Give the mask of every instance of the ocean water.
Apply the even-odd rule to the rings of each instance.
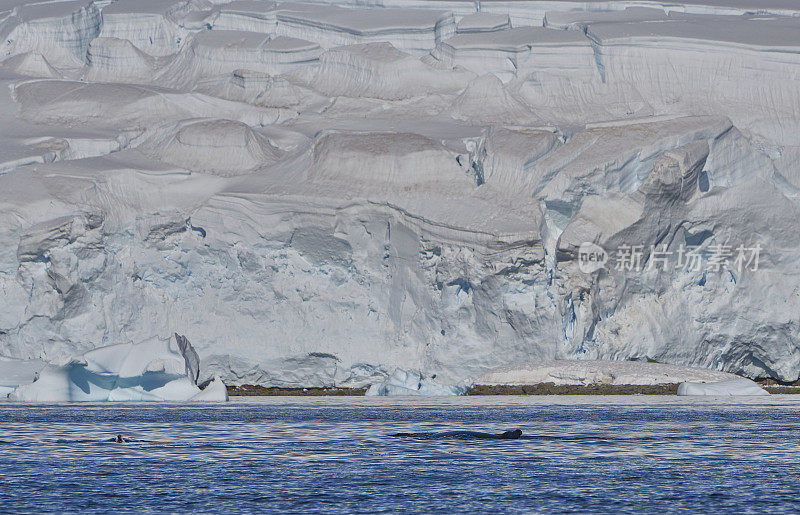
[[[628,397],[532,397],[474,397],[427,399],[367,398],[262,398],[212,405],[119,404],[34,406],[0,402],[0,511],[4,512],[360,512],[364,513],[433,512],[587,512],[640,513],[797,512],[800,507],[800,396],[723,399],[634,396]],[[494,432],[517,428],[523,431],[522,440],[415,439],[390,437],[395,432],[435,432],[461,429]],[[133,441],[121,444],[107,442],[118,433]]]

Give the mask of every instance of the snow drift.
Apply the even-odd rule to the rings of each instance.
[[[271,144],[268,138],[256,132],[244,123],[231,120],[209,119],[185,120],[175,127],[168,127],[157,132],[146,142],[142,143],[142,150],[152,157],[179,167],[224,176],[233,176],[249,172],[258,167],[270,165],[280,158],[282,152]]]
[[[458,92],[473,75],[462,71],[440,71],[399,50],[389,43],[374,43],[339,47],[325,52],[320,58],[320,68],[309,85],[324,94],[331,96],[369,97],[390,100],[397,100],[419,96]]]

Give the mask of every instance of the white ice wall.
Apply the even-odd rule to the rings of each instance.
[[[535,1],[507,2],[389,2],[378,6],[273,4],[269,2],[120,2],[60,2],[47,12],[39,5],[12,5],[0,18],[5,47],[0,67],[0,112],[7,123],[0,132],[0,356],[55,360],[121,341],[141,341],[178,332],[188,335],[203,360],[205,379],[219,373],[229,384],[362,385],[379,381],[399,368],[457,384],[490,368],[553,359],[644,359],[795,381],[800,373],[797,276],[800,121],[796,8],[780,0],[755,5],[739,0],[679,3]],[[694,244],[707,259],[715,245],[762,245],[759,270],[616,270],[612,262],[602,270],[585,274],[575,261],[582,243],[589,241],[613,251],[622,244],[643,245],[645,266],[653,244],[675,252]],[[483,31],[455,34],[456,20]],[[546,12],[560,29],[520,25],[541,24]]]

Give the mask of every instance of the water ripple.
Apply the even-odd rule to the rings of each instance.
[[[134,404],[30,406],[0,402],[0,505],[4,512],[56,511],[119,512],[255,511],[346,512],[537,512],[562,511],[633,513],[650,512],[797,511],[800,494],[800,415],[797,400],[775,397],[757,401],[684,400],[643,396],[626,398],[519,398],[415,400],[357,399],[261,399],[206,406]],[[520,440],[402,439],[388,436],[395,433],[469,430],[499,433],[515,427],[524,431]],[[132,441],[125,443],[108,442],[119,433]]]

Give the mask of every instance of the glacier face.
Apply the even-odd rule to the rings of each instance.
[[[185,334],[200,355],[200,383],[218,375],[226,384],[361,387],[415,374],[458,385],[497,367],[559,359],[644,359],[789,381],[800,378],[798,231],[800,182],[800,10],[787,1],[695,0],[682,2],[527,0],[480,2],[394,0],[370,3],[336,0],[313,3],[90,0],[38,3],[15,0],[0,5],[0,112],[0,356],[56,362],[103,346]],[[606,253],[608,261],[587,273],[581,252],[589,242]]]

